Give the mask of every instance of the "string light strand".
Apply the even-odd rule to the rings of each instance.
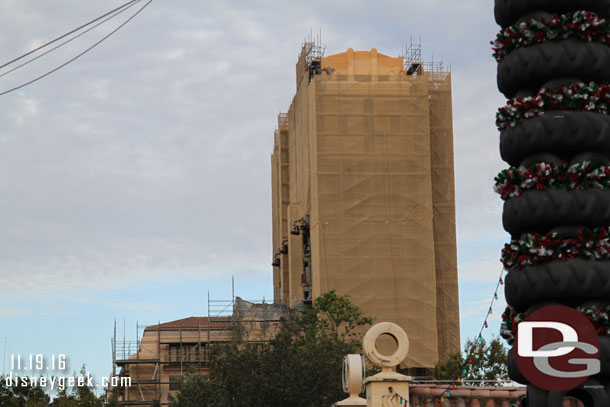
[[[443,402],[445,397],[451,397],[451,390],[454,390],[456,384],[463,383],[462,377],[468,373],[468,366],[473,364],[472,357],[478,353],[477,348],[477,344],[472,349],[471,354],[468,354],[461,366],[461,371],[462,375],[454,379],[445,389],[442,393],[441,402]],[[489,307],[478,334],[477,339],[478,343],[483,343],[483,330],[489,327],[488,320],[493,313],[493,306],[495,302],[499,300],[498,292],[500,287],[504,285],[503,277],[506,270],[502,268],[500,275],[495,288],[494,293],[491,299]]]

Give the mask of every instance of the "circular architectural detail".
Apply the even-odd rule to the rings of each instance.
[[[507,353],[507,364],[508,374],[510,379],[516,382],[524,385],[529,384],[527,380],[519,370],[514,356],[514,349],[510,348]]]
[[[343,391],[351,395],[358,395],[362,390],[362,385],[364,377],[364,363],[361,355],[355,354],[349,354],[344,357],[343,370]]]
[[[514,97],[520,89],[525,89],[537,91],[549,80],[560,77],[576,77],[586,82],[594,81],[601,83],[610,81],[610,72],[607,68],[610,64],[610,47],[604,44],[585,42],[574,40],[566,40],[559,42],[548,42],[516,50],[507,55],[497,66],[497,79],[498,89],[508,98]]]
[[[586,406],[606,406],[610,405],[610,400],[606,391],[602,383],[595,378],[590,378],[580,386],[574,389],[567,391],[559,391],[549,392],[547,403],[548,406],[563,406],[563,397],[570,396],[575,397],[581,401]]]
[[[582,151],[594,151],[610,156],[610,116],[605,114],[590,112],[554,111],[546,111],[542,116],[521,121],[514,127],[509,127],[503,130],[500,135],[500,152],[503,160],[514,166],[518,166],[524,159],[531,155],[542,152],[551,152],[568,161],[576,154]]]
[[[363,350],[367,358],[375,365],[379,367],[385,367],[390,368],[399,365],[407,356],[409,349],[409,340],[407,335],[403,329],[395,323],[387,322],[382,322],[375,325],[368,330],[363,339]],[[391,335],[396,340],[397,348],[392,355],[384,355],[380,353],[376,346],[376,340],[383,334]]]
[[[610,0],[579,0],[577,3],[572,0],[495,0],[494,12],[496,21],[503,29],[515,23],[526,14],[542,11],[559,14],[570,11],[583,10],[592,11],[597,13],[606,18],[610,16]]]
[[[527,168],[537,164],[538,163],[543,163],[552,164],[558,167],[562,164],[562,159],[558,156],[554,154],[550,153],[538,153],[527,157],[521,162],[520,167],[524,167]]]
[[[502,250],[502,261],[510,272],[506,276],[505,293],[509,308],[508,319],[503,324],[502,336],[510,342],[511,334],[516,347],[508,353],[509,376],[514,380],[528,384],[526,406],[560,406],[566,396],[574,397],[591,407],[610,407],[610,327],[607,316],[610,297],[610,247],[605,226],[610,224],[610,183],[604,183],[610,175],[608,165],[610,154],[610,50],[607,33],[610,16],[610,0],[495,0],[495,20],[504,28],[492,43],[495,58],[497,62],[497,87],[510,100],[497,111],[496,123],[500,133],[500,156],[512,166],[498,175],[494,188],[505,201],[503,217],[504,228],[512,235],[511,243]],[[576,360],[583,366],[574,367]]]
[[[599,357],[601,370],[600,375],[606,376],[610,375],[610,337],[606,336],[599,336],[600,346],[600,353]]]
[[[567,261],[557,260],[533,266],[526,266],[519,270],[513,270],[508,273],[505,279],[505,294],[507,303],[521,312],[528,308],[531,304],[544,301],[559,301],[576,305],[581,302],[598,299],[602,300],[610,298],[610,261],[603,261],[576,259],[572,259]]]
[[[504,204],[504,208],[502,217],[504,229],[512,235],[516,237],[526,232],[533,233],[546,233],[557,226],[566,224],[581,225],[586,228],[593,228],[599,225],[610,225],[610,191],[595,189],[576,190],[556,189],[551,188],[543,191],[526,191],[519,196],[506,200]]]

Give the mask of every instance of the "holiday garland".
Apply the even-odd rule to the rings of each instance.
[[[586,317],[591,321],[595,328],[598,334],[605,335],[610,335],[610,321],[609,316],[610,310],[610,306],[603,307],[593,306],[588,307],[584,306],[581,306],[576,308],[578,311],[583,312]]]
[[[544,18],[539,19],[532,19],[511,26],[498,33],[495,41],[491,41],[494,58],[499,62],[509,53],[519,48],[524,48],[549,41],[557,41],[569,39],[606,44],[610,43],[610,22],[600,17],[596,13],[585,11],[578,11],[561,15],[553,14],[552,19],[548,21]]]
[[[566,162],[556,165],[552,163],[537,163],[527,168],[523,167],[511,167],[502,171],[494,178],[495,182],[494,189],[504,200],[519,196],[524,192],[530,190],[540,191],[552,188],[565,188],[569,190],[579,190],[590,188],[605,190],[610,189],[610,166],[585,161],[568,166]]]
[[[536,96],[531,96],[522,98],[518,97],[508,100],[506,106],[499,108],[496,117],[496,124],[499,130],[503,130],[509,127],[513,127],[523,120],[543,115],[545,111],[552,110],[587,111],[608,114],[608,105],[610,102],[610,84],[606,83],[599,84],[591,82],[587,85],[580,83],[576,83],[563,87],[555,89],[541,89]]]
[[[593,306],[579,306],[575,310],[582,312],[592,323],[598,335],[610,336],[610,306],[603,307]],[[517,331],[518,324],[524,320],[526,316],[525,313],[517,313],[513,307],[507,306],[502,315],[502,322],[500,328],[500,336],[506,340],[510,346],[512,345]]]
[[[510,346],[513,344],[517,329],[518,324],[523,321],[525,317],[525,313],[516,313],[513,307],[507,306],[505,310],[502,315],[502,322],[500,328],[500,336],[506,340]]]
[[[501,261],[507,269],[521,268],[525,266],[539,264],[558,259],[564,261],[574,258],[578,258],[590,260],[610,260],[610,235],[606,228],[596,228],[594,229],[584,229],[577,232],[575,237],[559,238],[556,232],[544,235],[538,234],[524,233],[520,239],[512,239],[510,243],[504,246],[501,256]]]

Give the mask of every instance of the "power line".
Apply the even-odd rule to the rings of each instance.
[[[120,25],[91,46],[80,53],[66,62],[51,70],[42,75],[35,78],[16,87],[10,89],[6,91],[0,93],[0,97],[1,96],[14,91],[20,89],[37,81],[46,77],[76,60],[87,53],[112,35],[127,24],[149,5],[153,0],[150,0],[125,21]]]
[[[67,33],[60,36],[14,59],[1,65],[0,64],[0,69],[5,67],[23,58],[64,38],[101,19],[133,3],[140,1],[141,0],[132,0],[116,8],[93,20],[74,29]]]
[[[73,41],[94,29],[108,21],[118,16],[132,7],[136,4],[142,0],[134,0],[130,5],[113,14],[101,21],[84,31],[69,39],[52,48],[37,56],[5,72],[0,74],[0,78],[5,76],[14,71],[33,62],[55,50]],[[17,60],[22,58],[22,57],[18,58]]]

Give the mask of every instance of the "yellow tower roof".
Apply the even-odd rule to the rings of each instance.
[[[345,52],[327,56],[322,58],[322,69],[327,68],[334,68],[339,74],[352,75],[380,75],[399,74],[404,70],[403,63],[403,59],[399,57],[391,57],[377,52],[377,48],[373,48],[369,51],[354,51],[351,47]]]

